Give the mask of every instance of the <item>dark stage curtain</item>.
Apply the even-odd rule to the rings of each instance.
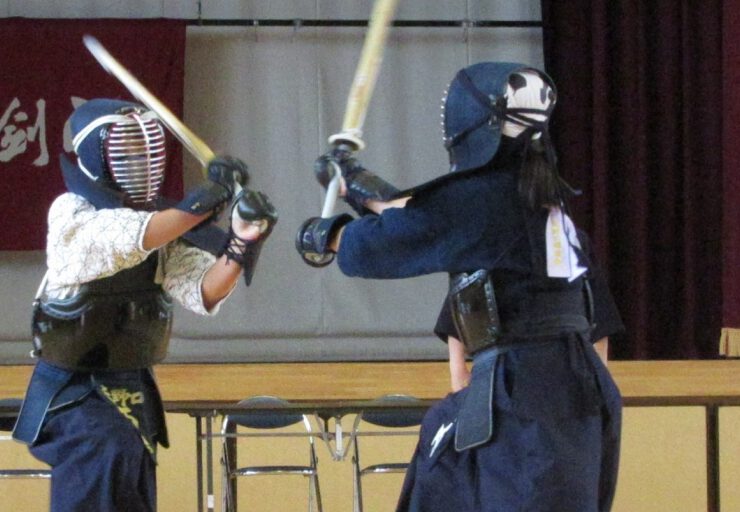
[[[723,299],[721,351],[724,355],[740,358],[740,124],[740,9],[735,2],[724,2],[723,7],[723,134],[722,151],[724,176],[723,180],[724,192],[723,209],[724,213],[723,232],[723,255],[722,294]]]
[[[558,86],[559,96],[552,127],[559,154],[561,172],[571,184],[584,192],[573,204],[574,216],[593,238],[598,257],[607,274],[628,333],[610,345],[614,359],[704,359],[717,357],[723,310],[723,198],[722,120],[723,116],[723,2],[719,0],[694,1],[675,0],[542,0],[546,68]]]

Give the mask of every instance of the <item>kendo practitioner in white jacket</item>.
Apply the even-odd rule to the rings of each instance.
[[[159,196],[167,165],[164,128],[152,111],[132,102],[103,98],[88,101],[74,111],[70,120],[77,162],[61,157],[62,172],[68,191],[55,199],[48,213],[47,274],[34,306],[32,328],[36,364],[14,432],[14,438],[28,444],[33,455],[52,466],[51,512],[140,512],[156,510],[156,445],[168,446],[162,403],[151,368],[165,357],[171,332],[173,299],[194,313],[214,316],[243,275],[248,285],[261,248],[278,217],[265,194],[248,189],[246,164],[232,157],[217,157],[206,167],[207,178],[176,203]],[[231,220],[227,233],[212,221],[225,209]]]

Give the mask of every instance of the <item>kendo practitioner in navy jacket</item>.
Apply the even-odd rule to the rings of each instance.
[[[432,512],[605,511],[611,507],[616,480],[621,414],[620,393],[593,345],[596,301],[591,287],[590,262],[567,211],[567,202],[575,192],[557,174],[555,154],[548,131],[548,122],[556,101],[556,88],[546,73],[518,63],[485,62],[466,67],[455,74],[444,99],[443,129],[452,172],[402,193],[363,167],[341,146],[318,159],[314,170],[325,187],[337,163],[342,173],[342,193],[361,218],[343,214],[328,218],[308,218],[298,230],[295,246],[308,264],[325,266],[336,256],[341,271],[349,276],[382,279],[406,278],[437,272],[449,272],[451,286],[446,300],[458,339],[473,360],[470,384],[445,398],[425,416],[418,445],[398,505],[398,511]]]
[[[154,112],[132,102],[103,98],[90,100],[77,108],[70,119],[77,162],[61,157],[62,172],[68,191],[57,197],[49,209],[47,243],[47,273],[33,307],[33,353],[38,359],[13,433],[14,438],[30,445],[31,454],[52,466],[51,512],[151,512],[156,510],[156,445],[168,446],[163,407],[151,367],[165,357],[172,327],[173,299],[196,314],[215,315],[242,275],[249,284],[261,247],[278,217],[265,194],[247,189],[247,165],[232,157],[217,157],[208,165],[204,182],[190,190],[180,202],[166,200],[159,193],[166,171],[165,131]],[[211,221],[230,204],[230,225],[227,233]],[[245,187],[237,193],[237,182]]]

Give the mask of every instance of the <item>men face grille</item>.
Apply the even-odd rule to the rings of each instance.
[[[113,179],[128,196],[129,200],[135,205],[145,205],[157,199],[163,182],[166,163],[165,140],[164,130],[158,121],[148,116],[137,113],[128,113],[125,120],[110,125],[105,143],[105,151],[106,161]]]

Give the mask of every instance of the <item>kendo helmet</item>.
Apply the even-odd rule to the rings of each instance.
[[[128,202],[134,207],[143,207],[156,200],[163,184],[166,163],[165,132],[155,113],[135,103],[112,99],[92,99],[77,108],[70,118],[74,149],[79,170],[91,180],[124,193]]]
[[[542,138],[549,158],[555,159],[547,130],[550,116],[556,102],[556,88],[550,77],[543,72],[520,63],[498,62],[483,62],[461,69],[451,82],[443,98],[442,124],[444,135],[444,143],[449,155],[451,172],[465,171],[483,166],[495,156],[500,144],[502,135],[517,137],[525,132],[534,139]]]

